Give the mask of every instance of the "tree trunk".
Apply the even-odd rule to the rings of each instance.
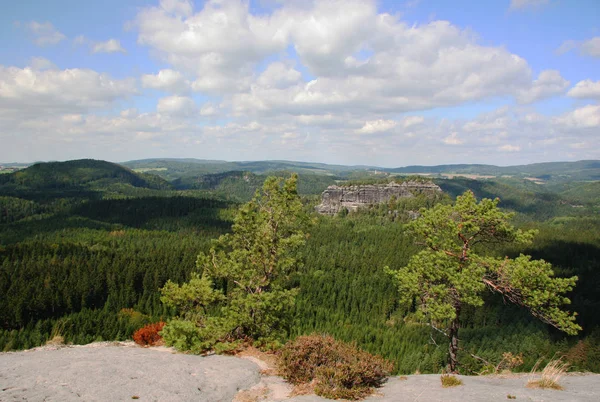
[[[450,339],[449,348],[449,368],[451,373],[458,373],[458,368],[457,370],[458,362],[457,358],[458,346],[459,340],[458,335],[460,319],[459,317],[460,313],[460,307],[456,307],[456,315],[455,319],[451,322],[449,330],[448,335]]]

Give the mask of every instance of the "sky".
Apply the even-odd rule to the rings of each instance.
[[[105,0],[98,2],[75,0],[0,0],[0,163],[94,158],[118,162],[149,158],[193,158],[237,161],[283,160],[391,167],[461,163],[485,163],[505,166],[540,162],[600,159],[600,0],[378,0],[246,0]]]

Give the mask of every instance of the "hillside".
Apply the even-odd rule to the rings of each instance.
[[[600,161],[594,160],[586,160],[588,161],[566,162],[554,162],[502,167],[492,165],[470,164],[444,165],[432,166],[410,166],[391,169],[381,169],[387,173],[449,175],[450,174],[465,175],[494,176],[496,177],[509,176],[520,178],[536,178],[546,182],[586,181],[593,180],[600,180]]]
[[[289,161],[255,161],[247,162],[241,161],[233,162],[209,160],[191,159],[170,159],[151,159],[123,162],[122,165],[139,172],[151,172],[169,180],[180,178],[222,173],[230,171],[243,171],[261,174],[283,171],[293,171],[300,174],[305,173],[324,175],[333,175],[345,172],[377,169],[376,167],[332,165],[320,163],[299,162]]]
[[[43,192],[60,190],[64,191],[83,190],[99,190],[112,185],[128,185],[134,187],[152,189],[169,189],[170,185],[164,180],[154,175],[148,175],[134,172],[122,166],[110,162],[86,159],[63,162],[38,163],[17,172],[0,176],[0,193],[7,193],[35,191]]]
[[[517,178],[537,179],[541,182],[547,182],[558,183],[570,181],[589,181],[600,180],[600,160],[591,160],[572,162],[553,162],[511,166],[506,167],[481,164],[464,164],[425,166],[411,166],[392,168],[385,168],[373,166],[355,165],[351,166],[289,161],[270,161],[236,162],[190,159],[147,159],[125,162],[121,164],[134,170],[142,172],[151,172],[169,180],[178,178],[233,171],[246,171],[261,174],[285,170],[300,173],[308,173],[346,177],[372,175],[416,174],[437,175],[467,175],[501,177],[506,176]]]
[[[36,165],[2,178],[0,189],[0,299],[6,302],[0,310],[0,350],[24,349],[42,344],[59,330],[67,342],[88,343],[97,340],[127,340],[135,329],[149,322],[169,319],[174,312],[161,303],[159,289],[169,280],[179,283],[189,280],[196,267],[197,255],[208,250],[214,238],[230,231],[235,203],[249,198],[267,175],[246,171],[231,171],[184,178],[168,183],[149,172],[141,173],[107,162],[89,160]],[[469,188],[479,197],[501,197],[501,207],[517,212],[514,220],[519,226],[539,229],[538,238],[525,250],[497,246],[485,251],[500,256],[524,252],[554,264],[558,276],[579,275],[580,281],[571,298],[584,331],[579,338],[562,338],[517,308],[505,306],[500,298],[491,297],[485,310],[464,311],[466,326],[461,340],[466,350],[493,362],[508,351],[526,356],[522,370],[529,371],[539,358],[568,353],[579,359],[572,362],[578,369],[599,371],[600,337],[598,263],[600,255],[597,182],[571,182],[545,186],[518,178],[471,179],[434,177],[418,180],[437,183],[446,193],[438,199],[419,197],[399,199],[343,216],[311,216],[314,223],[302,251],[303,262],[289,279],[300,288],[289,336],[324,332],[394,360],[396,373],[439,372],[447,349],[432,345],[429,329],[404,320],[406,312],[397,303],[398,294],[382,267],[402,267],[418,249],[406,227],[411,212],[441,202],[446,203]],[[336,175],[300,173],[299,193],[318,194],[330,183],[362,182],[355,171]],[[364,171],[365,182],[407,179]],[[470,359],[465,351],[465,373],[481,370],[481,362]],[[303,196],[306,211],[314,211],[318,196]]]

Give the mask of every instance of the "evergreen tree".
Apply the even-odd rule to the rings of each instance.
[[[170,282],[162,289],[163,302],[179,309],[180,319],[172,321],[163,330],[166,342],[199,351],[211,347],[217,342],[243,339],[248,337],[255,339],[277,339],[286,335],[297,290],[288,288],[287,275],[300,264],[296,251],[305,243],[305,235],[301,228],[306,221],[296,189],[297,175],[293,176],[284,182],[281,178],[271,177],[266,180],[261,190],[257,192],[253,200],[241,206],[235,218],[231,233],[223,235],[216,240],[208,253],[198,255],[197,267],[203,271],[203,277],[194,277],[190,283],[180,286]],[[206,316],[213,303],[223,301],[215,316]],[[222,282],[225,288],[224,297],[210,286],[215,282]],[[182,337],[199,339],[201,345],[193,345],[180,341]]]
[[[483,294],[486,289],[500,294],[508,301],[527,308],[534,316],[568,334],[576,334],[581,328],[575,321],[575,314],[560,309],[561,305],[571,303],[564,294],[574,288],[577,277],[555,278],[550,264],[542,260],[531,260],[531,256],[521,255],[514,259],[485,256],[482,249],[486,244],[499,243],[530,243],[536,231],[517,230],[508,222],[512,215],[497,208],[498,200],[483,199],[479,204],[471,190],[458,197],[454,206],[437,204],[434,208],[421,211],[422,216],[408,225],[425,248],[411,258],[407,266],[395,271],[386,268],[396,281],[402,301],[409,304],[415,303],[417,316],[444,333],[449,339],[449,369],[456,373],[461,309],[465,306],[483,306]]]

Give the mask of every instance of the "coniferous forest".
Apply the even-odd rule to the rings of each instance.
[[[234,214],[241,203],[249,200],[269,174],[287,178],[294,168],[283,164],[269,171],[241,170],[236,165],[229,171],[201,170],[195,165],[192,175],[176,175],[173,166],[131,170],[108,162],[85,160],[60,163],[45,163],[0,176],[0,351],[34,348],[57,335],[72,343],[128,339],[141,326],[173,317],[175,312],[161,302],[159,289],[169,280],[181,284],[200,271],[195,262],[199,254],[208,252],[213,239],[230,232]],[[381,177],[364,170],[333,170],[327,174],[301,166],[297,187],[311,222],[305,244],[299,249],[299,262],[288,279],[299,290],[288,337],[316,332],[357,343],[360,347],[390,359],[399,373],[438,372],[446,365],[447,348],[442,336],[412,317],[411,306],[400,305],[397,288],[383,269],[387,266],[397,269],[406,266],[419,247],[405,228],[411,219],[407,212],[454,202],[455,198],[469,188],[478,199],[500,197],[500,207],[515,213],[511,222],[518,228],[538,230],[533,242],[525,247],[497,244],[481,249],[486,255],[516,257],[521,253],[552,263],[557,277],[579,277],[575,288],[567,295],[573,303],[567,309],[578,312],[577,323],[584,329],[576,336],[567,336],[532,317],[527,311],[505,302],[500,295],[487,294],[485,306],[461,310],[461,372],[480,373],[487,363],[499,363],[504,353],[522,354],[524,363],[519,369],[528,372],[539,358],[548,360],[563,354],[575,369],[600,372],[600,217],[600,188],[597,181],[549,181],[544,185],[520,178],[477,179],[434,177],[426,180],[434,180],[444,191],[443,195],[395,200],[357,212],[342,211],[336,216],[319,216],[313,212],[322,191],[331,184],[401,181],[401,176]]]

